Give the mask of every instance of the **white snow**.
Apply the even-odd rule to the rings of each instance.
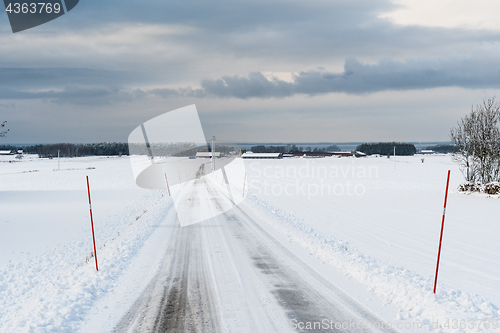
[[[40,160],[35,157],[28,157],[19,163],[0,163],[0,204],[2,215],[0,222],[1,231],[0,306],[0,332],[74,332],[83,321],[85,315],[99,298],[113,291],[117,277],[130,268],[130,261],[154,230],[153,226],[162,222],[172,205],[164,196],[163,191],[147,191],[136,188],[131,173],[128,158],[94,158],[62,159],[60,171],[54,171],[57,167],[57,160]],[[85,175],[89,175],[93,204],[94,222],[100,271],[96,274],[94,265],[88,201]]]
[[[245,169],[239,163],[226,167],[234,196],[243,196],[244,180],[246,200],[241,203],[242,208],[261,218],[259,222],[298,255],[307,256],[337,270],[389,304],[398,306],[399,312],[394,321],[421,322],[434,331],[496,331],[479,320],[499,320],[500,292],[500,241],[500,205],[497,197],[460,194],[454,190],[464,179],[449,155],[431,155],[422,164],[420,156],[390,158],[345,158],[262,160],[245,161]],[[133,303],[155,273],[166,245],[163,241],[172,230],[160,227],[176,218],[174,205],[166,190],[146,190],[136,187],[128,157],[93,157],[62,159],[59,172],[56,159],[50,160],[28,155],[18,163],[13,156],[0,156],[0,332],[75,332],[110,331]],[[452,169],[437,294],[432,293],[447,169]],[[95,272],[85,178],[89,175],[100,272]],[[465,320],[472,329],[453,329],[454,321]],[[449,327],[433,328],[428,326],[438,320],[443,326],[449,318]],[[223,180],[219,171],[212,176],[216,185]],[[180,193],[183,184],[171,187],[172,194]]]
[[[500,226],[497,221],[500,214],[498,196],[482,197],[465,195],[453,190],[464,180],[457,166],[453,164],[450,156],[428,156],[423,164],[419,157],[396,157],[396,168],[392,158],[353,158],[304,160],[262,161],[247,164],[249,184],[247,204],[254,210],[262,212],[262,219],[278,232],[286,236],[291,243],[299,245],[309,253],[344,272],[390,303],[395,304],[402,310],[397,319],[409,319],[429,325],[437,320],[444,325],[447,319],[464,320],[473,327],[469,320],[474,320],[477,331],[492,331],[491,320],[499,320],[500,290],[498,286],[500,278]],[[437,295],[432,293],[447,173],[448,168],[452,172],[439,275]],[[490,319],[490,328],[483,323],[478,329],[480,319]],[[328,184],[332,191],[328,195]],[[269,218],[269,211],[275,218]]]

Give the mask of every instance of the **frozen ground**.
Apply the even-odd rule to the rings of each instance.
[[[295,167],[287,169],[290,163],[285,160],[252,162],[247,165],[250,182],[248,203],[256,210],[273,211],[281,223],[281,232],[292,242],[300,244],[311,253],[352,276],[377,294],[401,308],[401,317],[431,323],[437,317],[444,323],[449,319],[476,321],[487,318],[491,320],[499,317],[500,291],[498,287],[500,278],[500,226],[497,221],[500,211],[498,197],[463,195],[454,190],[463,179],[458,167],[452,163],[450,156],[426,156],[423,164],[419,156],[397,158],[396,164],[392,158],[340,159],[311,159],[294,160]],[[451,178],[437,296],[432,295],[432,291],[447,169],[451,170]],[[327,176],[321,173],[326,166]],[[328,195],[328,183],[332,191]]]
[[[426,156],[424,163],[416,157],[397,157],[397,162],[384,158],[351,159],[345,158],[273,160],[245,162],[247,175],[246,199],[240,206],[264,229],[290,251],[384,320],[406,323],[414,321],[430,325],[438,319],[444,331],[453,331],[454,320],[466,320],[466,331],[494,331],[484,320],[498,319],[500,266],[499,228],[497,221],[500,211],[499,199],[482,196],[469,196],[452,192],[449,197],[437,296],[432,295],[432,289],[447,169],[452,169],[451,190],[463,181],[460,172],[449,156]],[[14,158],[1,156],[0,161],[0,245],[0,331],[4,332],[81,332],[112,331],[161,269],[176,219],[175,207],[165,190],[140,190],[135,186],[128,157],[62,159],[59,172],[56,160],[42,160],[28,156],[22,162],[8,163]],[[91,256],[92,249],[85,178],[90,177],[100,270],[97,274]],[[236,192],[243,193],[244,170],[239,167],[228,174]],[[221,175],[216,173],[210,187],[220,190]],[[173,195],[182,191],[185,184],[172,188]]]

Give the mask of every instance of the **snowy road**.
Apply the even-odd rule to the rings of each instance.
[[[175,221],[165,227],[172,228],[171,238],[165,240],[169,245],[159,272],[116,328],[117,332],[311,332],[347,331],[366,332],[370,330],[365,327],[355,326],[358,322],[375,323],[382,321],[296,256],[260,226],[257,220],[237,206],[224,213],[198,224],[182,227]],[[232,202],[217,190],[217,184],[209,177],[203,177],[186,184],[185,194],[179,199],[186,211],[201,214],[207,210],[223,211]]]

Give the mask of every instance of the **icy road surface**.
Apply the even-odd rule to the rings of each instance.
[[[237,205],[230,210],[201,223],[183,227],[176,221],[167,226],[173,229],[170,239],[165,239],[169,244],[159,272],[117,327],[117,332],[298,332],[299,323],[322,322],[322,327],[304,330],[310,332],[335,331],[335,323],[356,322],[361,319],[373,323],[382,321],[371,313],[289,251],[277,240],[268,233],[250,216]],[[183,196],[178,199],[188,209],[199,215],[199,207],[221,211],[232,202],[218,190],[211,177],[202,177],[187,185]],[[367,328],[359,328],[352,331],[367,332]],[[343,332],[350,331],[344,327]]]

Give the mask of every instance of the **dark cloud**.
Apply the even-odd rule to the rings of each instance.
[[[486,60],[462,57],[451,57],[446,59],[435,58],[415,59],[400,61],[385,59],[375,64],[363,63],[355,58],[349,58],[345,61],[343,73],[334,73],[323,70],[304,71],[295,75],[292,82],[284,81],[277,78],[268,78],[260,72],[252,72],[246,76],[223,76],[217,79],[204,79],[200,81],[201,88],[182,87],[177,89],[169,88],[159,88],[147,90],[127,88],[119,84],[127,81],[128,74],[80,69],[0,69],[0,99],[46,99],[61,104],[95,105],[131,101],[152,95],[168,98],[186,97],[191,98],[226,98],[249,99],[283,98],[298,95],[314,96],[331,93],[366,94],[382,91],[395,91],[436,88],[441,87],[459,87],[472,89],[500,87],[500,62],[495,59]]]
[[[85,88],[71,87],[71,86],[59,91],[50,90],[39,92],[30,92],[11,90],[4,90],[0,92],[0,99],[17,100],[46,99],[58,104],[85,105],[102,105],[120,102],[129,102],[138,97],[133,94],[117,89],[91,88]]]
[[[398,7],[390,1],[357,0],[345,1],[232,1],[221,0],[207,1],[198,0],[178,1],[162,1],[158,0],[144,1],[107,1],[89,0],[80,3],[74,11],[50,24],[57,30],[78,34],[89,30],[112,31],[118,26],[133,27],[150,24],[165,25],[173,25],[194,29],[187,33],[167,34],[158,37],[159,44],[166,42],[204,54],[229,54],[245,58],[271,58],[278,57],[283,60],[330,61],[334,56],[344,58],[348,55],[359,57],[368,55],[374,57],[409,53],[411,49],[415,54],[434,48],[455,47],[481,41],[497,41],[500,37],[498,32],[482,30],[452,29],[411,26],[407,27],[395,25],[387,20],[379,18],[378,15]]]
[[[247,31],[252,30],[256,27],[274,27],[278,25],[309,21],[311,17],[331,19],[333,24],[341,25],[352,24],[350,19],[352,15],[365,18],[398,7],[389,1],[355,0],[337,0],[333,2],[300,1],[296,0],[280,1],[257,0],[243,1],[214,0],[209,2],[201,0],[176,1],[172,0],[152,0],[139,2],[132,0],[112,0],[103,2],[99,0],[88,0],[79,4],[77,10],[71,13],[72,26],[67,26],[68,29],[79,29],[91,26],[127,22],[132,24],[137,23],[178,24],[198,27],[208,30],[221,32],[228,31]],[[66,24],[60,19],[57,24]]]
[[[211,80],[207,79],[201,81],[202,91],[199,95],[213,96],[225,98],[232,97],[243,99],[254,97],[264,98],[275,97],[285,97],[293,94],[293,84],[276,79],[272,80],[268,80],[262,73],[256,72],[248,74],[248,77],[232,76],[225,76],[220,79]]]
[[[155,89],[147,92],[164,97],[184,96],[202,98],[236,98],[240,99],[257,98],[282,98],[300,94],[312,96],[331,93],[364,94],[390,90],[395,91],[444,87],[460,87],[473,89],[484,88],[500,88],[500,62],[493,61],[483,62],[468,58],[431,59],[399,61],[388,59],[383,60],[376,64],[365,64],[354,58],[348,58],[344,66],[344,73],[334,73],[323,71],[313,71],[301,72],[294,76],[293,82],[284,81],[276,78],[269,79],[260,72],[253,72],[246,76],[224,76],[219,79],[205,79],[201,81],[201,89],[182,88],[177,90],[173,89]]]
[[[10,103],[6,104],[4,103],[0,103],[0,108],[6,108],[4,109],[11,108],[15,108],[16,106],[16,104],[14,103]]]
[[[484,88],[500,87],[500,62],[496,60],[488,61],[478,59],[459,57],[453,57],[444,59],[429,58],[401,61],[386,59],[382,60],[376,64],[365,64],[352,57],[346,60],[343,73],[329,73],[313,71],[300,73],[296,78],[294,84],[294,92],[312,95],[333,92],[342,92],[352,94],[360,94],[391,90],[396,91],[401,90],[424,89],[441,87]]]
[[[164,88],[156,88],[158,89],[153,89],[148,91],[147,93],[145,91],[144,94],[151,93],[150,94],[159,96],[164,98],[175,97],[176,97],[182,94],[178,91],[179,90]]]
[[[0,88],[4,91],[1,96],[11,91],[13,98],[51,98],[68,100],[72,97],[116,96],[115,91],[128,91],[144,84],[149,86],[199,81],[202,76],[221,78],[200,80],[201,89],[153,89],[148,93],[164,97],[186,96],[203,98],[211,96],[222,97],[251,98],[284,97],[299,94],[313,95],[331,92],[343,92],[356,94],[384,90],[414,89],[454,85],[451,81],[457,80],[457,86],[483,86],[488,80],[496,84],[490,73],[481,80],[478,73],[466,73],[467,78],[456,75],[448,68],[435,68],[425,59],[419,64],[384,60],[373,66],[361,63],[352,58],[345,61],[345,73],[330,73],[323,71],[300,72],[293,84],[277,80],[268,80],[257,71],[295,71],[305,68],[314,68],[342,61],[347,57],[380,59],[388,56],[402,58],[424,54],[450,46],[458,48],[483,41],[494,41],[500,39],[499,32],[475,30],[396,26],[386,20],[378,18],[378,14],[397,7],[389,1],[345,0],[331,2],[317,1],[242,1],[232,2],[217,0],[208,2],[195,0],[181,1],[105,1],[90,0],[79,3],[75,10],[49,24],[62,33],[54,36],[64,38],[64,34],[82,34],[89,30],[102,29],[104,36],[109,28],[113,34],[120,27],[152,24],[173,25],[196,29],[180,33],[160,33],[133,44],[134,49],[125,47],[126,53],[119,53],[123,42],[100,46],[107,50],[93,58],[85,54],[82,62],[93,68],[0,68]],[[230,76],[220,65],[213,71],[211,62],[217,59],[218,55],[236,59],[228,73],[236,73],[240,63],[244,68],[240,73],[252,72],[247,76]],[[184,50],[188,56],[165,60],[162,53],[177,48]],[[106,54],[116,54],[117,71],[106,70],[109,66]],[[57,64],[65,50],[64,45],[60,45],[61,52],[53,52],[50,62]],[[136,91],[131,98],[145,97],[140,91]],[[140,72],[146,63],[150,72]],[[78,63],[78,55],[74,55],[73,63]],[[145,55],[141,49],[153,50]],[[36,51],[32,61],[36,63]]]
[[[111,85],[115,86],[119,82],[126,84],[132,82],[138,82],[145,76],[138,73],[133,73],[125,71],[115,71],[101,70],[82,68],[0,68],[0,88],[15,88],[20,87],[26,90],[31,89],[38,89],[42,87],[51,87],[55,88],[67,85],[94,86],[107,86]]]
[[[144,96],[138,90],[129,92],[124,88],[129,84],[141,82],[141,74],[136,73],[78,68],[0,68],[0,99],[14,100],[31,99],[45,99],[60,104],[91,105],[109,104],[117,102],[127,102]]]

